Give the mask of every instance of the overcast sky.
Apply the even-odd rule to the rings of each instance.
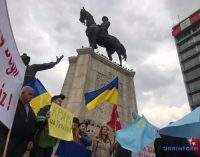
[[[109,30],[110,34],[115,35],[125,46],[127,51],[128,59],[126,66],[136,71],[135,80],[135,84],[138,108],[140,113],[146,116],[148,120],[158,127],[162,127],[173,121],[177,120],[189,112],[189,107],[176,50],[173,37],[171,35],[171,30],[172,26],[195,11],[200,8],[200,0],[106,0],[39,0],[7,0],[8,8],[12,27],[17,45],[20,53],[26,53],[31,56],[31,63],[40,63],[54,61],[56,56],[64,54],[65,57],[60,64],[53,69],[45,72],[38,73],[37,77],[40,79],[50,93],[55,94],[60,93],[67,70],[68,66],[68,57],[76,54],[76,49],[82,46],[88,46],[88,42],[85,33],[85,27],[79,21],[80,8],[83,6],[93,15],[97,23],[101,23],[101,17],[105,15],[109,17],[111,24]],[[100,51],[105,54],[105,49]]]

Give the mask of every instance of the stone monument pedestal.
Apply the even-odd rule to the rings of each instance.
[[[109,82],[118,75],[119,81],[119,100],[118,109],[120,120],[123,125],[132,119],[132,113],[133,111],[137,112],[137,106],[135,92],[134,82],[134,78],[135,72],[132,70],[128,70],[109,60],[104,56],[97,53],[94,53],[93,49],[89,48],[82,48],[77,50],[78,56],[69,57],[69,66],[68,70],[62,89],[61,93],[65,95],[66,98],[63,104],[66,104],[66,107],[78,117],[82,120],[90,120],[94,125],[99,126],[108,122],[111,114],[112,109],[112,105],[107,103],[102,105],[91,111],[88,111],[85,105],[84,98],[84,93],[90,91],[95,90],[101,87]]]

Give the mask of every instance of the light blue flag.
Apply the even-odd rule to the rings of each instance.
[[[119,143],[122,147],[131,151],[135,153],[138,153],[144,149],[144,148],[152,143],[153,143],[156,138],[160,137],[156,129],[153,125],[148,122],[144,116],[140,117],[138,116],[132,123],[128,124],[122,129],[118,131],[117,130],[116,138]]]
[[[159,132],[160,134],[172,136],[186,138],[200,138],[200,107],[197,108],[185,116],[181,119],[177,121],[172,123],[166,127],[162,129],[159,130]]]

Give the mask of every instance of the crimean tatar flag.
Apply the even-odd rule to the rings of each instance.
[[[108,84],[97,90],[86,93],[85,94],[85,103],[88,110],[92,110],[96,107],[106,102],[108,102],[112,104],[118,104],[118,77],[117,77]]]
[[[29,86],[33,88],[34,90],[34,97],[31,101],[30,104],[35,114],[37,115],[38,111],[43,107],[46,105],[50,104],[51,97],[50,95],[45,88],[41,82],[37,79],[34,79],[36,80],[30,82],[26,84],[25,85],[25,86]]]
[[[156,138],[160,137],[159,133],[158,133],[156,128],[151,124],[148,122],[144,116],[140,117],[141,116],[137,116],[137,118],[133,121],[125,126],[125,127],[118,131],[117,130],[116,139],[122,147],[135,153],[139,153],[141,151],[147,146],[154,142]]]

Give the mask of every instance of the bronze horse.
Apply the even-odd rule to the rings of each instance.
[[[94,20],[92,15],[87,11],[83,8],[82,8],[80,12],[80,17],[79,21],[85,25],[87,26],[86,33],[87,36],[89,41],[90,46],[94,49],[98,48],[96,47],[96,43],[97,44],[102,47],[105,47],[109,58],[112,62],[112,54],[115,52],[117,52],[119,58],[120,64],[121,67],[122,65],[122,60],[123,58],[126,62],[127,57],[126,53],[126,49],[125,48],[116,37],[113,36],[108,34],[109,35],[101,34],[101,30],[100,26],[96,24]]]

